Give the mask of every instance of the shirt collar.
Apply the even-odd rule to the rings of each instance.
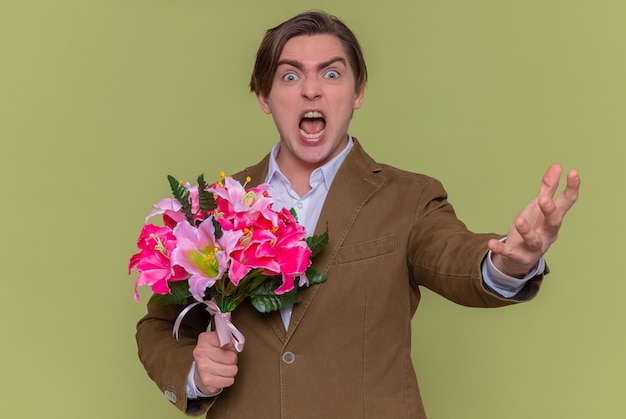
[[[310,177],[311,181],[321,175],[326,187],[329,188],[343,162],[353,147],[354,143],[352,138],[348,133],[347,143],[346,147],[336,156],[332,159],[316,169],[312,172]],[[276,175],[286,180],[286,178],[280,170],[276,161],[280,147],[280,141],[273,146],[270,155],[270,159],[265,183],[271,183],[272,178]]]

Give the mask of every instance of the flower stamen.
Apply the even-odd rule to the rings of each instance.
[[[156,242],[154,249],[158,251],[162,254],[167,257],[167,251],[164,244],[163,243],[160,238],[159,238],[153,233],[152,233],[148,236]]]

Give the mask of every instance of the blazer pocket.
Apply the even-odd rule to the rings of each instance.
[[[393,253],[395,249],[394,234],[391,234],[369,241],[345,246],[340,248],[333,264],[335,265],[355,262],[374,258]]]

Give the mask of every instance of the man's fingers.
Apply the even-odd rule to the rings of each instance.
[[[198,388],[204,393],[208,395],[211,394],[217,394],[223,389],[232,386],[234,383],[236,375],[238,371],[236,366],[231,370],[226,370],[219,372],[212,370],[208,370],[196,364],[196,368],[194,372],[194,380]]]
[[[542,252],[542,249],[544,241],[540,231],[533,228],[527,220],[522,217],[517,217],[514,222],[514,226],[517,231],[521,237],[525,247],[532,252]]]
[[[199,389],[206,394],[213,394],[219,390],[230,386],[234,383],[234,379],[238,372],[238,355],[234,348],[226,346],[220,347],[219,337],[216,332],[204,332],[199,335],[197,344],[193,351],[196,368],[194,374],[194,378]]]
[[[558,196],[556,201],[558,207],[562,210],[564,214],[571,208],[578,199],[579,195],[580,181],[580,177],[577,171],[573,170],[568,173],[567,178],[567,184],[565,188],[562,193]]]
[[[576,171],[570,171],[567,176],[567,184],[565,188],[555,200],[547,196],[540,196],[538,202],[541,210],[544,215],[545,222],[554,230],[560,229],[563,220],[566,214],[578,199],[579,194],[580,178]]]
[[[561,165],[555,163],[550,166],[546,171],[542,179],[542,182],[539,194],[539,196],[546,195],[553,197],[559,185],[559,181],[562,173],[562,169]]]
[[[494,239],[490,239],[488,243],[488,247],[493,253],[498,254],[505,256],[507,255],[507,252],[508,248],[504,243]]]
[[[548,231],[552,231],[557,232],[561,225],[564,216],[564,212],[560,210],[557,206],[556,202],[547,196],[541,196],[538,201],[538,205],[543,215],[543,219],[542,223],[544,228]],[[543,226],[538,226],[536,227],[540,228]]]
[[[204,332],[199,335],[198,340],[198,345],[193,349],[194,357],[198,360],[203,359],[209,359],[214,362],[227,365],[233,365],[237,363],[238,359],[238,354],[234,348],[230,344],[220,348],[219,338],[216,332]]]

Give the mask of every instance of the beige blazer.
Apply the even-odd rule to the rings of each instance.
[[[257,419],[382,418],[426,418],[411,357],[411,321],[420,300],[420,286],[426,287],[452,301],[468,306],[495,307],[530,299],[537,293],[542,277],[531,280],[515,299],[505,299],[486,289],[481,277],[481,263],[487,251],[487,239],[499,236],[472,234],[456,217],[443,188],[437,180],[377,163],[369,157],[355,139],[356,144],[340,169],[330,189],[317,226],[317,235],[328,228],[330,238],[326,249],[314,261],[317,268],[327,273],[327,282],[304,289],[301,301],[294,308],[287,332],[278,313],[261,314],[245,303],[233,313],[233,321],[245,336],[247,345],[239,357],[239,371],[234,385],[215,398],[187,402],[185,394],[186,379],[192,363],[192,351],[199,333],[207,329],[208,319],[204,310],[195,308],[185,319],[178,343],[172,336],[172,324],[181,306],[158,307],[148,304],[148,313],[137,325],[137,339],[140,358],[148,373],[170,401],[187,414],[206,414],[207,418]],[[265,179],[268,163],[267,156],[262,162],[245,170],[235,177],[250,176],[256,183]]]

